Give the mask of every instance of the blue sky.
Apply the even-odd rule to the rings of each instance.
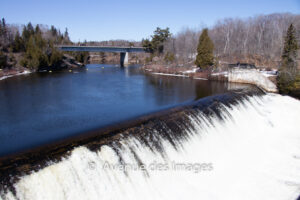
[[[219,0],[125,0],[122,1],[118,0],[47,0],[1,0],[0,5],[0,18],[4,17],[8,23],[24,24],[30,21],[34,24],[39,24],[54,25],[64,31],[65,27],[68,28],[70,36],[73,41],[96,40],[122,39],[133,40],[139,40],[149,36],[157,26],[164,28],[169,26],[172,33],[176,33],[184,27],[199,28],[204,25],[211,26],[219,19],[230,17],[234,18],[239,17],[243,18],[263,14],[268,14],[276,12],[288,12],[296,14],[300,14],[300,0],[227,0],[223,1]]]

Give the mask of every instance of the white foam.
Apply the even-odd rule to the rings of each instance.
[[[98,152],[92,152],[84,147],[77,147],[70,156],[62,161],[44,168],[38,172],[22,177],[15,185],[18,199],[126,199],[130,200],[139,199],[206,199],[251,200],[255,199],[272,200],[283,200],[296,199],[300,192],[300,125],[299,121],[300,111],[300,102],[292,98],[275,94],[268,94],[262,97],[250,97],[249,101],[245,100],[230,108],[224,107],[223,117],[224,121],[212,116],[211,121],[200,113],[195,117],[189,117],[194,127],[190,127],[191,138],[183,143],[178,152],[167,141],[163,141],[166,158],[162,157],[159,153],[154,153],[134,138],[122,140],[123,148],[121,154],[126,164],[137,164],[131,152],[134,151],[144,164],[148,167],[155,162],[171,166],[172,162],[181,163],[211,163],[214,169],[197,173],[192,170],[152,170],[148,168],[149,177],[144,176],[143,171],[128,169],[128,177],[120,170],[108,168],[106,164],[118,164],[118,158],[112,148],[104,145]],[[12,193],[2,194],[2,199],[14,199]]]

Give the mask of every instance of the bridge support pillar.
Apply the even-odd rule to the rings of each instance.
[[[129,64],[128,59],[128,52],[121,52],[120,55],[120,64],[123,68],[123,66],[127,66]]]

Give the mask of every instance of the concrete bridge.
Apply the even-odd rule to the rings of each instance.
[[[61,46],[57,46],[58,49],[62,51],[77,51],[96,52],[111,52],[120,53],[120,62],[121,66],[128,65],[128,53],[144,53],[146,52],[144,48],[142,47],[118,47],[100,46],[71,46],[63,45]]]

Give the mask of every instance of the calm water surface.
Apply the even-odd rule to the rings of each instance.
[[[122,121],[131,118],[170,107],[184,102],[193,101],[203,97],[225,92],[233,88],[239,87],[242,85],[198,80],[194,80],[187,78],[163,76],[159,75],[145,75],[140,71],[138,66],[131,66],[127,68],[121,68],[116,65],[102,65],[92,64],[87,66],[87,70],[75,72],[39,73],[14,77],[0,81],[0,156],[19,151],[81,133],[88,130]]]

